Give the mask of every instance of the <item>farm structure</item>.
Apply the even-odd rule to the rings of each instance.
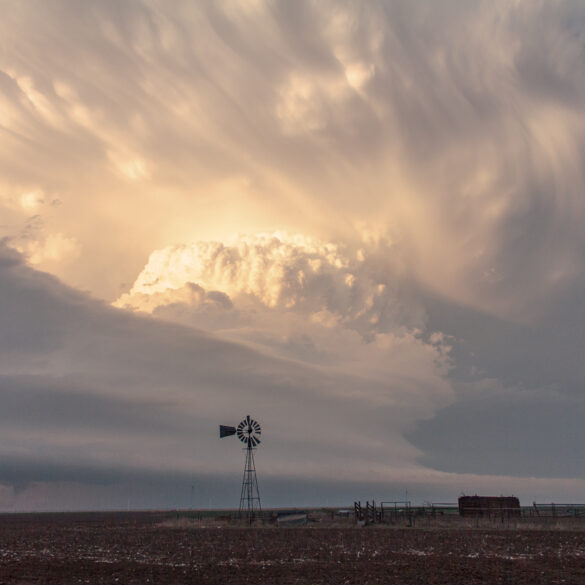
[[[570,504],[560,503],[538,504],[535,501],[532,506],[528,511],[529,516],[544,518],[585,518],[585,504]]]
[[[410,501],[391,501],[381,502],[378,506],[374,500],[370,503],[368,500],[363,507],[360,500],[354,503],[354,515],[356,522],[364,524],[387,523],[393,524],[399,522],[405,521],[410,525],[412,525],[414,509],[412,507]]]
[[[492,517],[505,518],[520,517],[521,513],[520,504],[518,498],[510,496],[506,497],[502,496],[498,497],[484,496],[476,496],[463,496],[458,499],[459,514],[463,517],[481,517],[494,518]]]
[[[452,521],[458,518],[465,519],[484,519],[490,521],[504,521],[532,517],[550,515],[546,513],[551,509],[560,512],[561,508],[554,505],[547,506],[535,505],[529,508],[521,508],[518,498],[511,496],[507,497],[479,496],[461,496],[457,503],[430,503],[418,507],[412,506],[410,501],[384,501],[379,503],[366,501],[364,506],[360,501],[354,502],[354,516],[356,523],[364,525],[373,524],[404,524],[412,526],[421,520],[440,519],[444,521]],[[571,505],[571,516],[578,517],[577,511],[585,510],[583,506]]]

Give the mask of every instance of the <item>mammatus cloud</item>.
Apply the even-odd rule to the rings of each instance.
[[[259,2],[145,3],[87,5],[63,0],[59,10],[33,2],[8,2],[2,32],[6,49],[0,58],[3,127],[0,201],[19,200],[17,208],[6,205],[5,234],[17,238],[30,213],[42,214],[48,243],[19,247],[71,283],[113,300],[134,277],[151,251],[194,241],[227,241],[232,234],[281,229],[360,247],[366,234],[377,233],[401,245],[405,265],[413,277],[456,302],[519,321],[537,319],[582,273],[583,177],[585,78],[580,71],[585,8],[568,0],[548,5],[536,2],[415,3],[393,0],[367,4]],[[56,209],[41,205],[32,193],[63,202]],[[61,250],[59,262],[55,252],[39,253],[38,246]]]

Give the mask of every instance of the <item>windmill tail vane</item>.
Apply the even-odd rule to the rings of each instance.
[[[220,438],[222,438],[236,434],[236,428],[231,426],[220,425],[219,428]]]

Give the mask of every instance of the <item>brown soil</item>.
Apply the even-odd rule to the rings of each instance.
[[[249,528],[214,524],[204,525],[189,521],[173,522],[168,513],[111,513],[103,514],[0,515],[0,585],[81,584],[233,584],[318,585],[322,584],[471,585],[479,584],[540,585],[585,583],[585,531],[493,529],[450,529],[365,527],[324,525],[292,528],[259,527]]]

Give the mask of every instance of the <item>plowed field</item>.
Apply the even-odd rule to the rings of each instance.
[[[292,528],[261,527],[255,528],[174,523],[162,513],[108,514],[0,515],[0,585],[51,584],[189,584],[335,584],[458,585],[491,584],[526,585],[585,584],[585,531],[489,529],[356,527],[348,523],[346,527],[318,525]]]

